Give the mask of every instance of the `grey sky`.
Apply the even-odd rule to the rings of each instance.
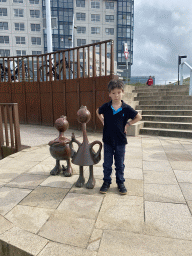
[[[192,66],[192,0],[186,0],[135,0],[134,3],[135,7],[134,16],[134,34],[133,55],[132,76],[142,75],[140,76],[148,75],[155,76],[157,84],[163,83],[164,84],[177,79],[178,55],[187,55],[187,59],[182,59]],[[184,78],[190,76],[190,71],[185,65],[184,70]]]

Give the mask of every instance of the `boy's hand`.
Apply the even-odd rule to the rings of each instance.
[[[127,134],[127,129],[130,125],[127,123],[125,126],[124,133]]]

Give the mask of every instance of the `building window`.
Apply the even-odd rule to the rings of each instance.
[[[39,0],[29,0],[30,4],[39,4]]]
[[[32,37],[31,39],[32,45],[41,45],[41,37]]]
[[[114,22],[114,15],[105,15],[105,21],[108,22]]]
[[[25,56],[26,55],[26,51],[24,50],[16,50],[16,55],[19,56]]]
[[[85,0],[76,0],[76,7],[85,7]]]
[[[25,44],[25,37],[16,37],[16,44]]]
[[[9,44],[9,36],[0,36],[0,43],[3,44]]]
[[[85,34],[86,32],[86,27],[83,27],[77,26],[77,33],[80,34]]]
[[[8,30],[8,22],[0,22],[0,30]]]
[[[100,8],[100,4],[99,0],[91,0],[91,8],[99,9]]]
[[[95,22],[99,22],[100,20],[100,15],[98,14],[91,14],[91,21]]]
[[[22,9],[14,9],[14,17],[24,17],[24,10]]]
[[[76,20],[85,21],[86,19],[86,13],[76,13]]]
[[[96,43],[100,42],[100,40],[92,40],[92,43]]]
[[[105,31],[106,35],[114,35],[114,28],[105,28]]]
[[[15,31],[24,31],[25,29],[24,23],[15,23]]]
[[[43,53],[40,51],[32,51],[32,55],[39,55]]]
[[[7,16],[7,8],[0,8],[0,16]]]
[[[40,24],[31,24],[31,31],[40,31]]]
[[[91,27],[91,34],[100,34],[100,27]]]
[[[0,56],[3,57],[9,57],[10,55],[10,50],[2,49],[0,49]]]
[[[106,1],[105,3],[106,9],[114,9],[114,2],[108,2]]]
[[[6,2],[8,0],[0,0],[0,2]]]
[[[14,3],[23,3],[23,0],[13,0]]]
[[[30,16],[33,18],[39,18],[40,16],[40,10],[30,10]]]
[[[86,39],[77,39],[77,44],[78,48],[80,46],[86,45]]]

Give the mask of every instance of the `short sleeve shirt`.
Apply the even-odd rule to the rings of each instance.
[[[126,124],[129,119],[134,119],[138,113],[137,111],[136,111],[130,106],[123,101],[122,102],[122,110],[118,112],[115,114],[113,114],[113,111],[111,107],[112,103],[112,101],[109,102],[104,104],[99,108],[99,114],[103,114],[104,116],[103,138],[103,142],[112,146],[119,145],[127,144],[126,133],[124,133],[124,129]]]

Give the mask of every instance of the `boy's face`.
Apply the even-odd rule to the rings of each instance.
[[[109,94],[109,96],[112,100],[112,102],[120,102],[121,101],[124,94],[123,90],[118,88],[116,88],[112,90],[111,91]]]

